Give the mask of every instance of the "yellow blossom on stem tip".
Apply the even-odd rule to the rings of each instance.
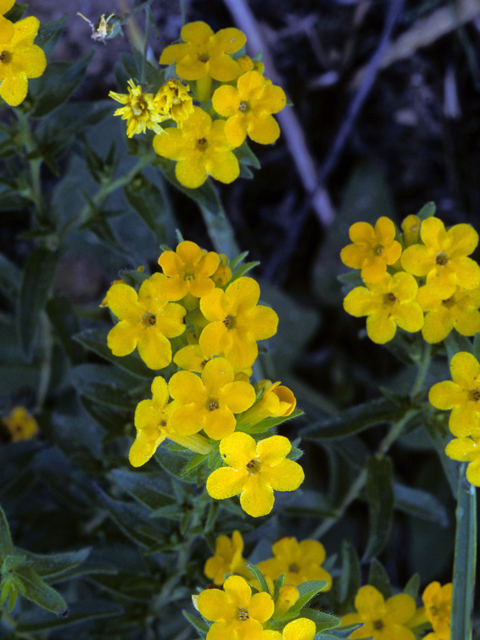
[[[38,31],[41,22],[35,17],[31,16],[13,23],[2,15],[14,5],[9,1],[0,6],[3,12],[0,16],[0,97],[11,106],[17,106],[26,99],[28,88],[28,79],[36,78],[42,75],[46,67],[46,58],[42,49],[33,43]]]
[[[290,584],[284,584],[280,589],[275,605],[274,617],[280,617],[287,613],[292,606],[297,602],[300,597],[300,593],[294,585]],[[266,575],[266,580],[268,577]]]
[[[420,231],[421,221],[419,217],[415,215],[408,215],[403,221],[401,226],[403,232],[404,246],[407,247],[417,243]]]
[[[160,89],[154,99],[154,103],[161,112],[170,117],[180,126],[193,112],[193,103],[192,98],[189,94],[189,87],[184,85],[178,79],[170,79]]]
[[[236,60],[240,67],[242,73],[244,73],[255,70],[263,74],[265,69],[264,63],[260,61],[256,61],[252,60],[252,58],[247,55],[240,57]]]
[[[198,107],[194,107],[193,113],[183,124],[181,128],[165,128],[164,134],[155,136],[153,143],[155,152],[161,156],[176,161],[175,174],[178,181],[187,188],[196,188],[202,185],[209,175],[223,183],[232,183],[239,175],[240,171],[238,161],[232,151],[232,147],[225,136],[225,121],[221,120],[212,121],[210,116],[204,111]]]
[[[285,107],[286,99],[284,91],[279,87],[266,82],[262,74],[257,71],[250,71],[241,75],[237,82],[237,88],[227,85],[223,85],[216,90],[212,99],[212,105],[216,112],[227,118],[225,126],[225,134],[233,147],[238,147],[243,143],[247,135],[256,142],[262,144],[273,144],[280,135],[280,127],[271,114],[281,111]]]
[[[480,305],[480,287],[469,290],[457,285],[455,292],[448,299],[442,299],[437,296],[429,285],[419,288],[416,300],[426,314],[422,331],[423,338],[429,343],[437,343],[445,339],[454,327],[463,336],[472,336],[480,331],[480,313],[478,309]]]
[[[453,295],[458,284],[467,289],[474,289],[480,285],[480,267],[475,261],[468,257],[474,250],[478,243],[478,234],[470,224],[458,224],[445,231],[444,223],[439,218],[431,217],[423,221],[421,225],[421,237],[424,244],[415,244],[405,249],[401,257],[401,264],[406,271],[418,277],[426,277],[426,281],[437,296],[446,299]]]
[[[191,371],[179,371],[171,377],[169,386],[171,395],[177,402],[179,407],[172,416],[172,426],[179,432],[186,434],[195,433],[203,429],[209,437],[218,440],[226,437],[233,433],[236,423],[234,414],[243,412],[251,406],[255,399],[255,390],[248,382],[240,381],[234,381],[234,372],[231,364],[225,358],[215,358],[206,364],[202,373],[201,378]]]
[[[127,135],[129,138],[136,134],[144,133],[148,128],[159,134],[163,133],[163,129],[158,123],[170,119],[170,115],[162,113],[156,103],[153,94],[142,92],[141,86],[135,84],[131,78],[128,82],[128,94],[121,94],[110,91],[108,96],[124,105],[113,113],[115,117],[120,115],[123,120],[127,120]]]
[[[189,293],[198,298],[203,296],[215,289],[215,284],[211,278],[217,269],[219,262],[219,256],[214,252],[204,253],[196,243],[189,241],[183,241],[177,245],[176,251],[164,251],[159,258],[158,262],[167,278],[162,285],[162,294],[168,299],[174,301],[179,300]]]
[[[171,64],[176,63],[176,73],[182,78],[189,81],[197,80],[207,76],[222,82],[227,82],[239,77],[241,69],[237,62],[228,55],[235,53],[246,43],[246,37],[240,30],[233,28],[222,29],[215,34],[205,22],[199,21],[186,24],[181,31],[181,37],[184,43],[171,45],[164,49],[159,60],[160,64]]]
[[[274,610],[273,599],[268,593],[262,592],[252,595],[251,588],[243,577],[237,576],[231,576],[224,582],[224,589],[208,589],[201,592],[197,600],[197,607],[204,618],[214,622],[207,634],[207,640],[264,640],[263,623],[270,619]]]
[[[313,621],[307,618],[299,618],[288,623],[284,628],[282,632],[271,630],[264,631],[264,636],[262,640],[312,640],[316,634],[316,626]]]
[[[432,386],[429,393],[429,401],[435,407],[442,410],[452,410],[449,419],[449,427],[454,436],[462,438],[472,435],[480,434],[480,364],[474,356],[467,352],[459,352],[452,357],[450,364],[450,370],[453,381],[442,381]]]
[[[200,308],[204,316],[209,322],[200,335],[199,342],[202,351],[209,357],[223,353],[237,371],[245,369],[252,365],[257,357],[258,353],[257,341],[269,338],[276,333],[278,322],[278,316],[271,308],[257,305],[260,295],[260,287],[256,281],[248,277],[242,277],[229,284],[225,291],[217,288],[200,300]]]
[[[349,231],[349,236],[353,243],[343,248],[340,254],[341,260],[346,266],[356,269],[361,269],[361,277],[367,283],[375,283],[381,281],[385,276],[387,265],[393,265],[401,255],[401,244],[395,240],[395,224],[388,217],[382,217],[377,220],[374,229],[369,223],[359,222],[352,225]]]
[[[24,406],[15,406],[7,417],[1,417],[1,422],[6,426],[11,435],[11,441],[15,442],[18,441],[32,439],[38,432],[38,424],[34,418]]]
[[[206,486],[209,495],[215,499],[225,499],[240,494],[240,503],[245,512],[254,517],[266,515],[271,512],[274,502],[274,491],[292,491],[298,488],[304,479],[304,472],[299,464],[286,458],[291,449],[291,444],[288,439],[282,436],[273,436],[256,443],[252,437],[242,432],[236,432],[220,442],[220,453],[228,466],[216,470],[208,477]]]
[[[425,613],[433,628],[435,633],[440,640],[450,640],[450,628],[451,610],[452,592],[453,586],[451,582],[441,587],[440,582],[432,582],[427,586],[422,595],[422,599],[425,606]]]
[[[251,577],[250,571],[246,568],[245,560],[242,555],[244,545],[241,533],[236,529],[232,535],[231,539],[225,535],[221,535],[217,537],[216,542],[215,555],[207,560],[204,568],[204,572],[207,577],[213,580],[215,584],[222,585],[225,581],[224,574],[243,574],[247,579]]]
[[[381,593],[371,585],[367,585],[360,588],[355,598],[355,607],[358,613],[348,614],[342,617],[342,625],[346,626],[363,622],[363,626],[356,630],[350,635],[351,639],[373,638],[373,640],[415,640],[415,634],[406,626],[411,618],[415,615],[416,607],[414,599],[406,594],[399,594],[385,600]]]
[[[393,339],[397,326],[409,332],[419,331],[423,326],[424,318],[421,306],[414,300],[417,294],[418,286],[413,276],[404,272],[399,272],[392,276],[387,273],[381,281],[376,283],[367,283],[367,287],[357,287],[348,294],[344,301],[344,308],[347,313],[356,317],[367,316],[367,332],[370,339],[377,344],[383,344]]]
[[[240,416],[237,422],[238,426],[247,425],[252,426],[269,417],[289,416],[295,408],[296,404],[296,399],[292,391],[278,382],[273,383],[269,380],[261,380],[254,386],[257,393],[262,389],[263,393],[258,402]]]
[[[321,565],[325,559],[325,550],[322,544],[316,540],[308,539],[298,542],[296,538],[291,536],[285,536],[276,541],[272,546],[273,557],[258,564],[260,571],[275,580],[281,575],[285,573],[285,584],[297,586],[305,582],[315,580],[321,580],[328,583],[324,590],[328,591],[332,584],[332,577]]]
[[[174,430],[171,425],[171,418],[172,414],[178,406],[176,402],[169,402],[169,392],[167,382],[160,376],[154,379],[151,389],[153,396],[152,400],[143,400],[137,405],[135,413],[135,426],[137,430],[137,435],[129,453],[129,459],[132,466],[137,467],[141,466],[149,460],[163,441],[168,438],[197,453],[208,454],[212,448],[204,436],[195,434],[187,436]]]
[[[212,279],[217,287],[223,288],[230,281],[232,277],[232,272],[228,264],[228,257],[224,254],[219,254],[220,262],[218,267],[214,274],[212,275]]]
[[[480,487],[480,432],[477,431],[477,434],[471,437],[457,438],[448,443],[445,450],[446,455],[452,459],[468,463],[466,474],[467,480],[474,486]]]
[[[209,359],[205,357],[198,344],[190,344],[177,351],[173,358],[174,363],[182,370],[191,371],[199,373],[202,373]]]
[[[186,311],[182,306],[168,301],[161,296],[161,285],[167,278],[162,274],[156,273],[142,284],[138,293],[131,287],[125,284],[113,284],[107,293],[107,304],[111,311],[120,321],[109,333],[107,337],[107,343],[113,354],[117,356],[124,356],[130,354],[137,346],[140,355],[147,366],[152,369],[162,369],[170,363],[172,358],[172,349],[168,338],[173,338],[182,334],[185,330],[184,318]]]

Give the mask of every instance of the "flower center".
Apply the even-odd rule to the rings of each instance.
[[[251,110],[251,106],[249,102],[245,100],[242,100],[239,105],[239,111],[243,113],[244,114],[248,114]]]
[[[436,264],[440,266],[446,266],[449,262],[449,257],[446,253],[442,252],[441,252],[436,256],[435,260]]]
[[[373,622],[373,626],[375,630],[379,630],[379,631],[383,629],[385,625],[384,626],[384,622],[380,619]]]
[[[447,308],[450,308],[454,306],[455,304],[455,297],[453,294],[451,297],[447,299],[442,301],[442,305]]]
[[[429,610],[432,616],[433,617],[437,616],[439,612],[439,610],[435,605],[431,605],[433,606],[429,607]]]
[[[237,618],[240,622],[244,622],[248,620],[249,618],[249,613],[248,609],[244,608],[239,608],[237,611]]]
[[[236,319],[234,315],[228,314],[223,321],[223,323],[226,327],[229,330],[234,329],[236,326]]]
[[[144,327],[149,328],[155,325],[156,323],[156,317],[153,313],[148,312],[142,316],[141,322]]]
[[[384,294],[384,304],[389,305],[393,305],[397,300],[397,299],[393,293],[391,292]]]
[[[294,573],[298,573],[300,570],[299,564],[293,563],[289,565],[288,570],[290,572]]]
[[[474,389],[469,390],[468,394],[467,394],[469,401],[474,402],[478,402],[480,399],[480,389],[476,388]]]
[[[190,270],[185,271],[183,278],[185,282],[191,282],[196,280],[196,276],[197,277],[195,272]]]
[[[214,397],[211,397],[207,399],[206,404],[206,408],[211,412],[220,408],[220,404],[218,398]]]
[[[201,138],[196,141],[195,146],[197,150],[204,152],[208,149],[209,145],[209,141],[205,138]]]
[[[252,459],[246,465],[247,472],[252,475],[256,475],[260,472],[261,468],[261,464],[259,461]]]
[[[196,55],[199,61],[205,63],[209,61],[211,59],[209,53],[207,52],[202,52]]]
[[[5,64],[9,64],[12,60],[12,55],[10,51],[5,50],[0,53],[0,63]]]
[[[148,111],[149,108],[147,103],[143,96],[140,96],[136,101],[135,105],[133,110],[134,110],[135,115],[141,115]]]
[[[374,247],[373,251],[376,255],[380,256],[383,254],[384,250],[384,246],[380,244],[379,244]]]

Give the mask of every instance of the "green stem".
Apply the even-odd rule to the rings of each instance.
[[[225,253],[230,259],[240,253],[235,237],[233,229],[223,209],[214,213],[205,207],[200,206],[201,212],[210,238],[215,249],[219,253]]]
[[[135,166],[126,174],[106,185],[102,186],[92,199],[93,204],[99,204],[111,193],[117,189],[129,184],[140,171],[153,160],[155,155],[153,152],[139,159]],[[87,221],[91,213],[90,205],[86,205],[79,214],[63,226],[58,233],[58,239],[59,241],[74,227],[82,224]]]
[[[181,23],[182,29],[185,24],[186,18],[185,5],[184,0],[180,0],[180,5],[181,19]]]
[[[29,186],[30,190],[29,196],[35,207],[35,216],[37,223],[42,222],[45,216],[42,193],[40,172],[42,163],[42,158],[36,158],[28,161],[30,172]],[[20,133],[22,142],[27,154],[33,152],[36,148],[29,124],[27,116],[19,110],[15,110],[20,126]]]
[[[477,542],[476,519],[476,488],[465,479],[465,465],[463,465],[459,475],[458,498],[456,513],[456,530],[451,619],[451,638],[466,640],[472,640],[472,617],[475,582]]]
[[[43,313],[41,319],[41,330],[43,334],[42,347],[42,359],[39,383],[37,387],[37,396],[34,414],[36,414],[41,411],[47,395],[51,377],[52,369],[52,354],[54,343],[50,323],[45,313]]]
[[[431,345],[425,341],[422,357],[418,364],[418,369],[417,376],[413,385],[410,393],[410,397],[413,397],[419,392],[427,374],[431,359]]]

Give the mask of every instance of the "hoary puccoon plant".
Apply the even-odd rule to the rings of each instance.
[[[251,178],[260,165],[251,148],[275,144],[281,133],[275,114],[289,107],[284,90],[271,82],[259,54],[248,57],[245,34],[230,25],[215,32],[203,20],[184,24],[176,41],[154,57],[156,29],[149,1],[136,3],[131,15],[104,14],[91,23],[92,51],[72,62],[50,61],[68,18],[70,29],[89,28],[77,15],[42,26],[26,5],[0,0],[1,207],[7,225],[19,234],[0,254],[2,415],[0,465],[0,638],[139,638],[231,640],[331,640],[337,638],[468,640],[472,635],[476,540],[475,489],[480,483],[480,267],[471,256],[478,244],[478,233],[468,223],[446,227],[431,203],[397,227],[389,217],[353,223],[340,260],[354,271],[341,275],[347,315],[366,318],[366,341],[387,346],[405,367],[396,384],[381,386],[370,402],[341,410],[335,399],[324,403],[292,374],[292,351],[303,349],[307,310],[269,285],[262,292],[247,252],[240,253],[216,186]],[[111,93],[96,101],[68,100],[81,84],[92,57],[129,22],[145,19],[144,49],[120,56]],[[201,242],[183,222],[180,209],[191,200],[207,231]],[[394,469],[390,449],[405,449],[426,466],[423,476],[410,465]],[[398,532],[411,531],[406,542]]]

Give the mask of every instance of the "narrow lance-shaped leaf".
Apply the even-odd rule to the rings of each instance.
[[[43,608],[56,614],[63,617],[67,615],[68,609],[64,600],[56,590],[44,583],[35,571],[31,567],[25,566],[21,566],[17,568],[15,573],[19,576],[25,588],[24,596],[28,599],[34,602]]]
[[[70,609],[68,618],[64,619],[54,618],[49,614],[38,610],[18,620],[16,627],[16,631],[23,634],[36,633],[53,629],[62,629],[72,625],[91,620],[112,617],[119,617],[124,611],[120,605],[109,601],[93,600],[95,601],[81,602],[73,604]]]
[[[384,548],[387,542],[390,530],[393,513],[394,499],[392,480],[392,463],[388,458],[373,456],[368,459],[367,466],[366,495],[369,507],[370,525],[370,534],[368,543],[363,557],[363,561],[367,561],[381,552]]]
[[[91,548],[86,548],[79,551],[75,551],[48,555],[33,553],[19,549],[16,550],[25,556],[27,566],[31,567],[42,579],[60,577],[64,572],[69,571],[84,562],[90,553]]]
[[[13,551],[13,544],[11,539],[9,527],[7,519],[5,514],[3,510],[0,505],[0,562],[3,562],[6,556],[11,554]]]
[[[342,570],[340,578],[339,591],[339,596],[340,602],[344,603],[351,599],[352,602],[360,586],[361,577],[359,560],[356,551],[348,541],[344,540],[342,547]]]
[[[386,600],[392,596],[392,591],[388,575],[382,564],[375,558],[373,558],[370,567],[368,579],[368,583],[376,588],[383,596]]]

